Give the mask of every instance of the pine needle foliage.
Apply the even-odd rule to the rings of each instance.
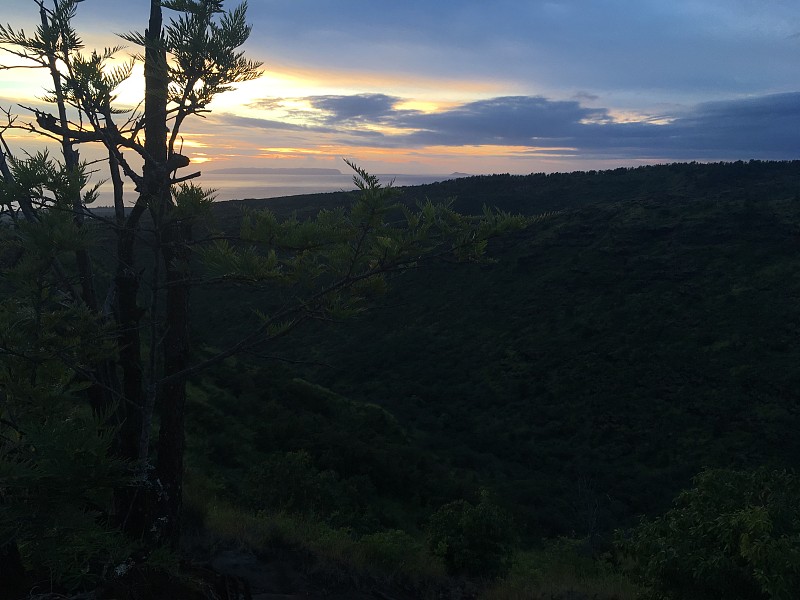
[[[100,360],[114,353],[113,335],[107,324],[71,294],[71,281],[63,265],[74,251],[92,244],[87,230],[78,229],[68,213],[58,210],[59,200],[46,192],[62,189],[64,173],[40,154],[15,165],[16,186],[48,206],[34,223],[4,219],[0,228],[0,359],[0,548],[16,543],[31,577],[57,589],[76,589],[91,585],[106,575],[130,553],[132,546],[108,520],[113,489],[125,484],[125,464],[110,452],[114,431],[101,416],[92,414],[84,395],[91,382],[87,375]],[[54,271],[63,275],[65,280],[53,276]]]
[[[352,207],[322,210],[313,218],[301,220],[296,217],[281,220],[269,210],[247,212],[244,216],[238,245],[222,239],[198,251],[208,277],[215,280],[242,281],[287,289],[296,302],[289,307],[284,306],[267,320],[289,317],[294,323],[309,319],[336,320],[361,312],[368,306],[369,300],[385,292],[393,275],[431,261],[471,262],[484,260],[488,240],[495,236],[527,226],[529,219],[486,208],[482,217],[465,216],[454,211],[451,203],[421,203],[414,210],[398,202],[398,191],[390,184],[384,185],[377,178],[354,163],[348,162],[355,172],[354,181],[361,192]]]

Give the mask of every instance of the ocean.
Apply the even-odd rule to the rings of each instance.
[[[215,196],[216,201],[272,198],[305,194],[352,190],[357,189],[350,174],[304,174],[300,175],[288,174],[252,174],[209,173],[191,181],[202,187],[217,189]],[[398,187],[420,185],[454,178],[462,175],[431,175],[387,174],[378,176],[384,185],[394,179],[394,185]],[[112,187],[110,182],[106,182],[99,188],[99,199],[91,206],[100,207],[113,205]],[[126,204],[131,204],[137,199],[132,184],[126,183]]]

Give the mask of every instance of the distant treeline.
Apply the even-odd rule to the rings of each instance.
[[[795,194],[800,192],[800,161],[750,161],[707,163],[679,163],[565,173],[541,173],[525,175],[498,174],[463,177],[435,183],[400,188],[402,201],[412,204],[427,199],[438,202],[454,199],[456,209],[464,213],[479,214],[485,204],[507,211],[528,214],[577,208],[595,203],[641,200],[655,201],[698,198],[726,200],[746,196],[757,197],[761,190]],[[238,214],[243,206],[254,208],[268,207],[279,213],[298,211],[304,214],[320,208],[348,204],[355,196],[355,192],[332,192],[259,200],[235,201],[217,203],[215,209],[222,215]]]

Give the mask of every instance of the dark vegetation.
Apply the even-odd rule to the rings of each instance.
[[[222,0],[151,0],[146,29],[120,35],[140,51],[122,65],[109,64],[121,47],[88,52],[72,23],[82,0],[35,1],[39,24],[32,33],[0,23],[0,50],[16,59],[0,69],[41,68],[49,82],[44,110],[31,107],[3,108],[0,129],[0,435],[0,595],[16,597],[29,593],[88,593],[93,596],[160,597],[203,595],[201,582],[218,585],[204,576],[180,593],[175,577],[193,572],[178,568],[182,539],[188,384],[198,375],[243,352],[264,347],[308,321],[335,320],[354,313],[385,288],[387,276],[431,260],[476,261],[483,255],[487,239],[524,225],[528,219],[487,211],[477,220],[431,202],[414,211],[392,205],[393,191],[352,163],[360,195],[346,208],[318,212],[310,219],[279,219],[268,210],[248,213],[233,236],[200,227],[211,206],[211,192],[189,183],[201,173],[181,171],[192,161],[180,153],[182,123],[205,112],[213,97],[260,75],[260,63],[247,59],[239,49],[249,36],[245,4],[226,12]],[[201,283],[240,281],[271,293],[246,333],[211,356],[192,353],[190,295]],[[288,474],[309,475],[297,488],[302,495],[313,484],[313,501],[272,493],[264,483],[286,471],[279,457],[251,476],[255,511],[262,503],[294,514],[328,505],[345,490],[329,484],[338,476],[316,478],[305,454],[291,455]],[[88,185],[90,171],[111,179],[114,196],[113,215],[104,219],[86,209],[96,198],[97,187]],[[116,106],[116,89],[129,78],[137,61],[145,67],[141,104],[133,107]],[[34,153],[8,142],[20,131],[49,140],[52,148]],[[95,146],[108,161],[81,161],[85,145]]]
[[[478,212],[481,199],[506,211],[550,217],[490,241],[487,263],[457,265],[444,257],[386,277],[391,291],[344,320],[331,311],[323,323],[305,321],[264,350],[249,348],[192,377],[187,384],[185,486],[180,547],[147,550],[105,520],[104,511],[120,481],[120,463],[102,458],[109,437],[90,434],[96,425],[77,400],[86,384],[37,392],[43,405],[70,415],[64,423],[47,417],[24,432],[35,453],[23,463],[6,453],[0,467],[10,487],[0,509],[0,524],[14,523],[20,554],[4,550],[2,568],[19,563],[51,577],[8,597],[49,589],[66,592],[92,589],[96,598],[261,597],[520,598],[791,598],[798,585],[800,529],[798,482],[791,470],[798,459],[797,356],[800,224],[800,162],[756,162],[724,164],[677,164],[591,173],[476,177],[401,190],[402,203],[454,200],[461,212]],[[240,281],[194,287],[191,299],[195,359],[214,356],[247,333],[262,314],[288,301],[282,289]],[[267,206],[279,217],[313,218],[321,208],[356,205],[355,194],[337,193],[281,199],[218,203],[199,232],[236,233],[244,213]],[[93,326],[66,311],[54,338],[66,336],[86,358],[109,350],[88,338]],[[63,370],[44,361],[39,378],[63,379]],[[95,228],[95,244],[113,243],[112,229]],[[98,273],[114,267],[100,259]]]
[[[402,529],[408,536],[393,540],[427,539],[435,555],[438,541],[451,540],[439,548],[450,572],[480,576],[479,563],[493,576],[509,567],[505,547],[542,548],[540,540],[567,536],[580,541],[568,555],[609,556],[613,531],[635,526],[638,515],[659,515],[670,509],[673,499],[703,468],[774,472],[793,467],[800,456],[796,341],[800,327],[800,163],[742,162],[729,164],[679,164],[593,173],[478,177],[404,189],[405,202],[455,196],[458,209],[474,211],[481,197],[504,210],[534,214],[559,210],[556,217],[492,242],[493,264],[458,266],[439,264],[403,274],[373,309],[343,324],[298,329],[267,356],[245,354],[219,368],[191,389],[190,470],[213,479],[214,494],[254,509],[304,515],[359,536]],[[242,288],[238,303],[219,304],[217,289],[196,296],[199,341],[214,347],[247,325],[255,298]],[[744,558],[732,557],[750,583],[721,591],[701,575],[698,597],[790,597],[763,587]],[[712,497],[701,520],[724,511],[723,497],[733,515],[754,509],[757,496],[769,514],[769,485],[743,500],[730,491]],[[680,580],[687,584],[674,597],[690,597],[692,560],[674,566],[641,568],[647,582]],[[330,194],[271,201],[274,210],[312,211],[311,207],[349,201],[348,194]],[[779,546],[798,539],[797,511],[769,522]],[[219,221],[233,220],[242,203],[216,205]],[[526,589],[499,597],[534,597],[542,575]],[[477,527],[486,545],[475,551],[468,529]],[[701,545],[693,551],[713,563],[717,552]],[[638,540],[640,553],[666,542]],[[740,542],[734,525],[718,534]],[[703,479],[742,477],[719,470]],[[484,523],[469,524],[484,502]],[[789,553],[787,573],[798,566]],[[513,535],[503,519],[513,518]],[[486,553],[473,563],[472,552]]]

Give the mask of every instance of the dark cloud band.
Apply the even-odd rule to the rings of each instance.
[[[616,122],[608,109],[583,107],[578,100],[552,100],[538,96],[508,96],[475,101],[434,113],[400,109],[402,99],[382,94],[315,96],[302,98],[313,111],[299,111],[291,116],[298,119],[312,117],[310,126],[290,125],[277,121],[246,119],[248,126],[334,133],[344,142],[359,146],[403,147],[452,146],[517,146],[535,149],[572,149],[565,154],[612,158],[733,159],[746,158],[787,159],[800,157],[800,92],[701,104],[673,115],[662,115],[633,122]],[[266,99],[261,106],[272,106],[272,100]],[[229,117],[244,125],[241,117]]]

